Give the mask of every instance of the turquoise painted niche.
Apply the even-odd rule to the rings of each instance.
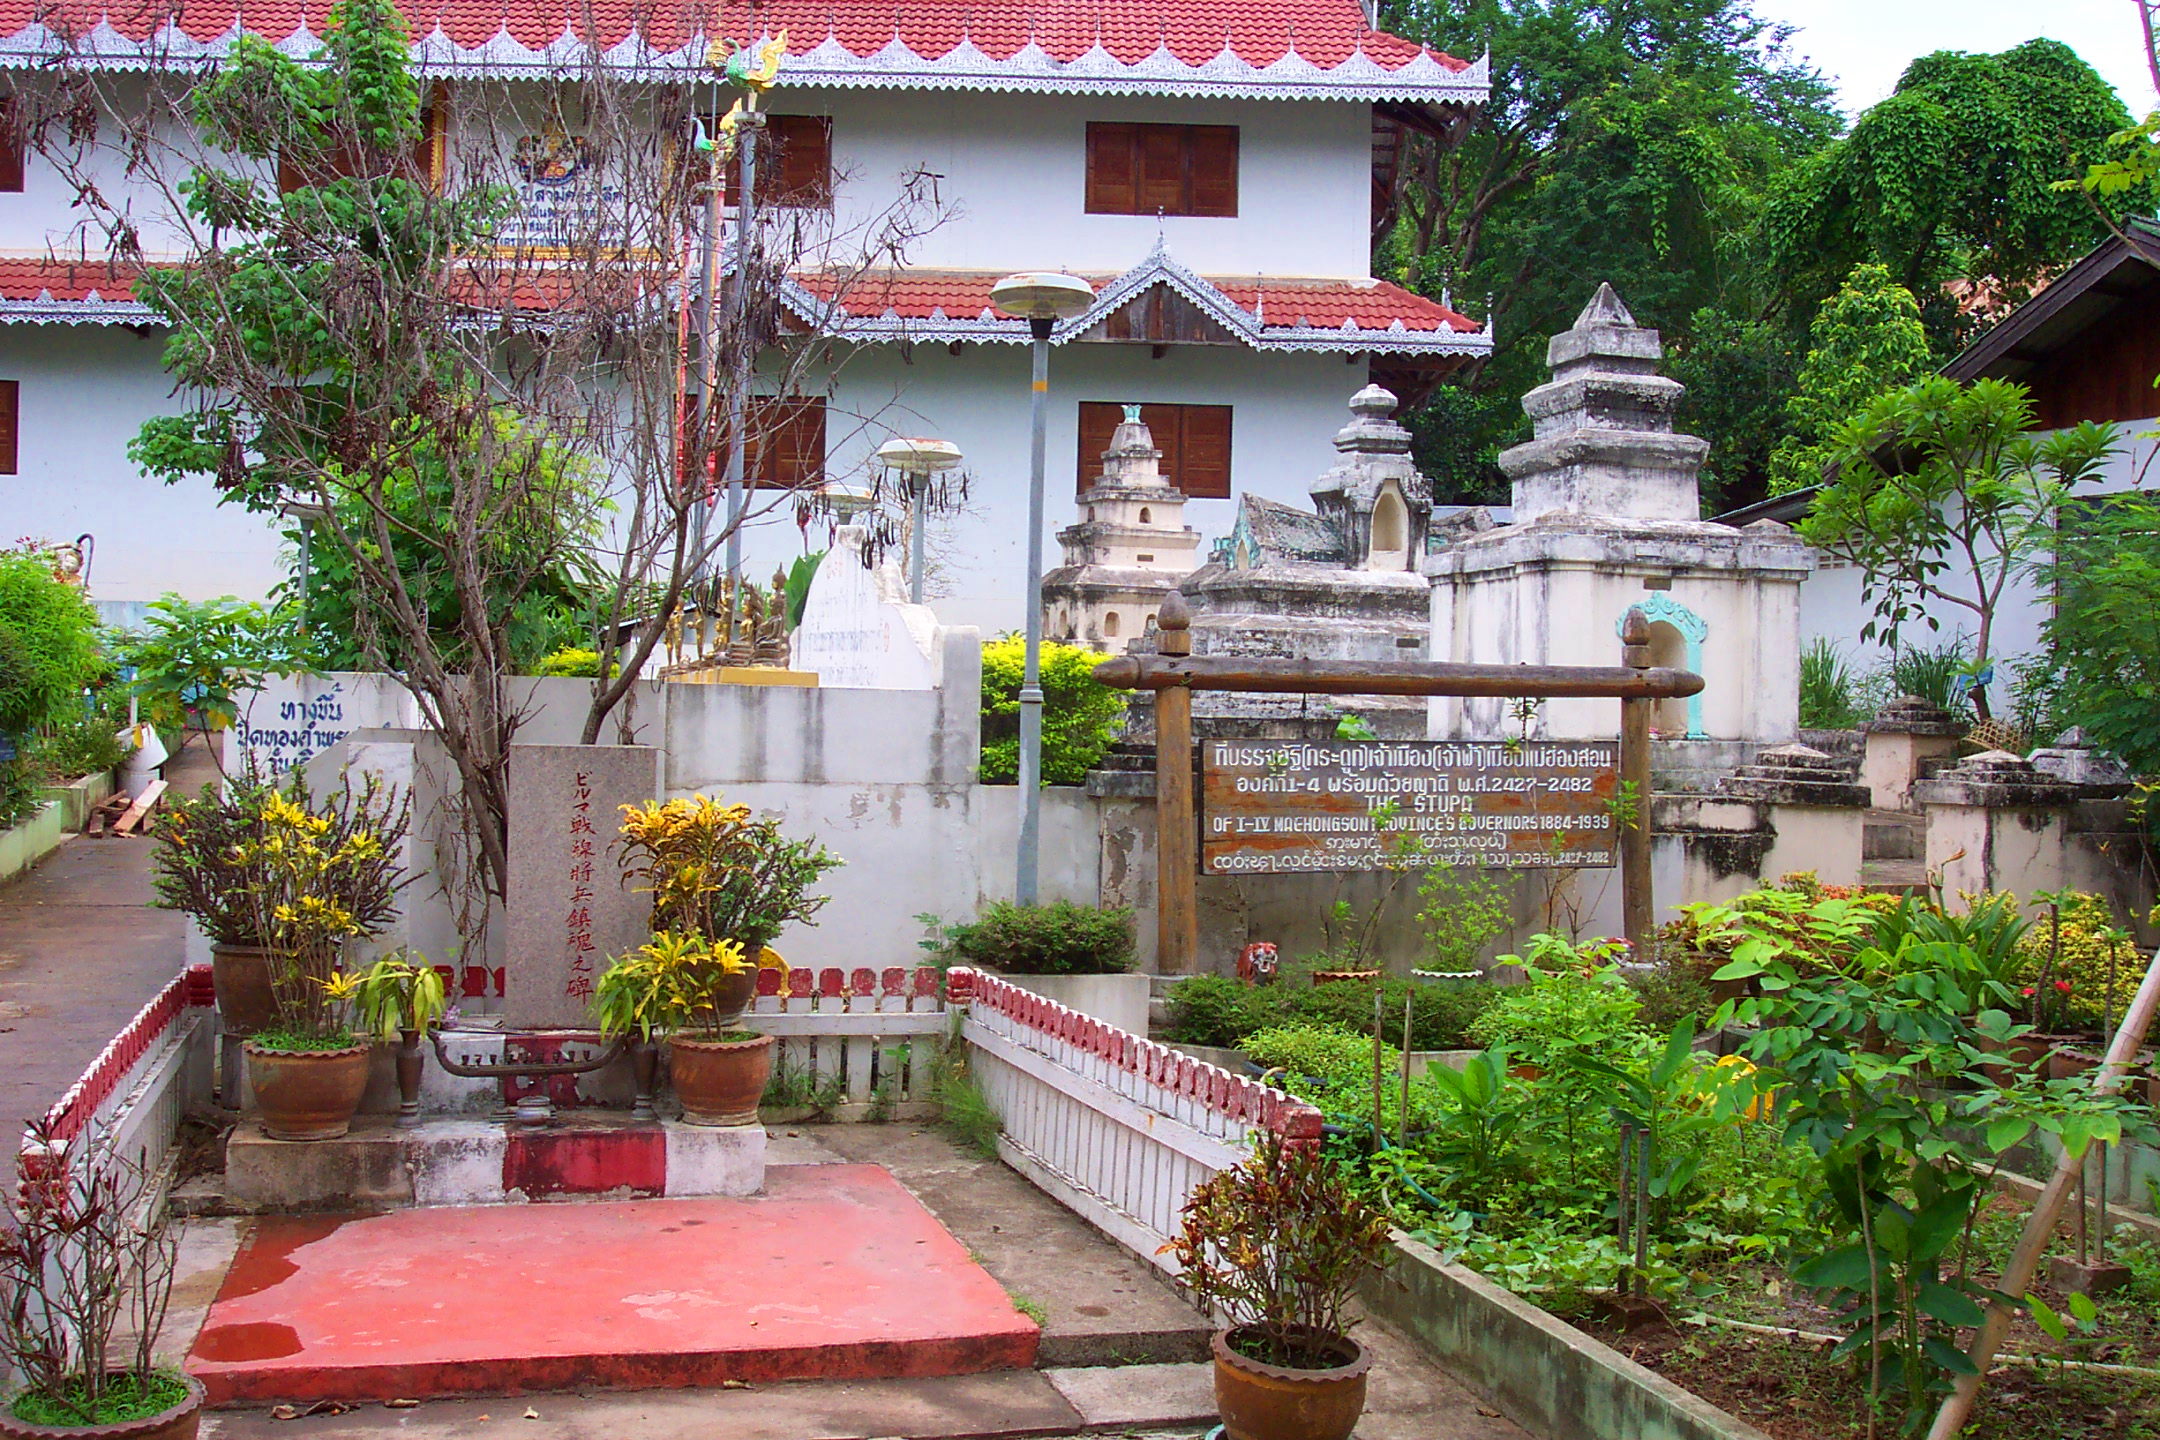
[[[1708,628],[1707,622],[1687,606],[1673,598],[1669,592],[1649,592],[1643,599],[1632,603],[1627,609],[1639,609],[1650,623],[1669,623],[1685,642],[1687,668],[1697,674],[1704,674],[1702,655]],[[1708,739],[1703,718],[1703,691],[1687,698],[1688,739]],[[1624,628],[1626,609],[1615,622],[1616,635]]]

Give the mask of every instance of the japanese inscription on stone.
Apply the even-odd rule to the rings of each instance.
[[[590,1027],[593,986],[610,961],[646,939],[651,897],[620,884],[616,838],[623,804],[645,802],[659,792],[656,752],[648,747],[518,745],[512,747],[510,768],[511,832],[504,1009],[512,1024],[537,1027]]]
[[[1446,864],[1498,868],[1613,866],[1617,848],[1618,745],[1606,741],[1442,742],[1336,742],[1209,741],[1203,748],[1201,858],[1204,874],[1233,874],[1368,870]]]

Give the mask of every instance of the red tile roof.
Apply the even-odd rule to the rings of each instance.
[[[108,303],[132,303],[131,282],[135,269],[115,266],[104,260],[59,261],[33,258],[0,257],[0,302],[19,304],[34,302],[81,303],[95,299]]]
[[[886,78],[856,83],[911,83],[905,73],[942,60],[992,86],[999,72],[1043,81],[1042,66],[1069,67],[1090,84],[1130,71],[1142,81],[1193,80],[1192,71],[1225,59],[1259,69],[1294,56],[1324,72],[1352,62],[1366,84],[1400,71],[1437,85],[1474,67],[1460,60],[1367,26],[1359,0],[758,0],[401,0],[418,42],[437,33],[463,52],[494,48],[470,63],[514,62],[507,50],[539,51],[570,35],[604,51],[637,34],[655,52],[671,55],[705,35],[749,40],[785,29],[804,80],[844,77],[898,41],[908,54],[884,54]],[[154,49],[179,53],[219,42],[236,23],[273,43],[321,29],[327,0],[166,0],[152,5],[107,0],[0,0],[0,35],[27,46],[25,35],[36,24],[107,51]],[[918,74],[912,83],[940,83]]]

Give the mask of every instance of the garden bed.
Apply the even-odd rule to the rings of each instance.
[[[56,801],[47,801],[29,818],[5,830],[0,830],[0,880],[5,880],[31,868],[62,843],[67,834],[62,805]]]

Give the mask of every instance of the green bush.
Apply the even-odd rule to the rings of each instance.
[[[0,734],[22,735],[72,711],[80,702],[80,690],[98,669],[96,613],[78,588],[57,578],[50,557],[38,549],[0,552]]]
[[[10,743],[0,749],[0,766],[0,829],[19,822],[37,811],[42,770],[35,757],[36,733],[79,708],[79,691],[99,670],[96,614],[78,588],[56,577],[52,557],[40,548],[0,552],[0,735]]]
[[[1134,948],[1132,914],[1129,909],[1104,909],[1060,901],[1049,904],[1025,906],[1009,902],[993,902],[975,922],[949,927],[945,932],[944,951],[956,959],[1013,974],[1050,976],[1121,973],[1132,969]]]
[[[1860,713],[1857,679],[1838,646],[1827,638],[1817,637],[1801,652],[1800,665],[1799,722],[1804,728],[1849,729],[1858,727],[1866,718]]]
[[[288,673],[298,664],[295,649],[300,639],[285,616],[231,595],[197,603],[169,593],[150,605],[145,629],[120,641],[121,659],[137,668],[130,690],[140,700],[144,716],[163,730],[184,729],[191,717],[205,729],[223,728],[236,722],[242,693],[259,688],[266,675]]]
[[[1317,1081],[1322,1090],[1347,1093],[1362,1090],[1370,1092],[1374,1046],[1370,1037],[1327,1024],[1293,1023],[1266,1028],[1246,1038],[1243,1047],[1254,1062],[1269,1069],[1282,1069],[1288,1076]],[[1397,1074],[1401,1056],[1394,1046],[1382,1044],[1381,1062],[1384,1075]]]
[[[1169,992],[1166,1038],[1176,1043],[1240,1048],[1247,1036],[1271,1027],[1299,1024],[1325,1025],[1371,1035],[1374,985],[1355,981],[1339,981],[1315,986],[1281,985],[1251,988],[1228,976],[1202,976],[1182,981]],[[1499,997],[1500,989],[1485,982],[1441,983],[1389,980],[1380,983],[1383,1040],[1392,1045],[1403,1046],[1403,1006],[1406,993],[1412,1004],[1408,1048],[1415,1050],[1472,1049],[1471,1030],[1476,1018]]]
[[[42,783],[62,785],[84,776],[113,770],[125,757],[128,749],[118,737],[118,725],[112,717],[101,713],[82,714],[78,711],[48,722],[29,747],[29,758],[33,761]]]
[[[1044,701],[1042,748],[1042,779],[1045,784],[1079,785],[1113,743],[1126,706],[1123,694],[1097,683],[1092,671],[1105,657],[1085,648],[1044,642],[1040,651],[1040,670]],[[1024,673],[1025,644],[1021,637],[1008,635],[984,644],[982,652],[981,780],[985,783],[1017,783],[1019,744],[1019,694]]]
[[[538,676],[569,678],[598,678],[600,671],[600,658],[595,649],[568,646],[553,651],[540,660],[535,672]]]

